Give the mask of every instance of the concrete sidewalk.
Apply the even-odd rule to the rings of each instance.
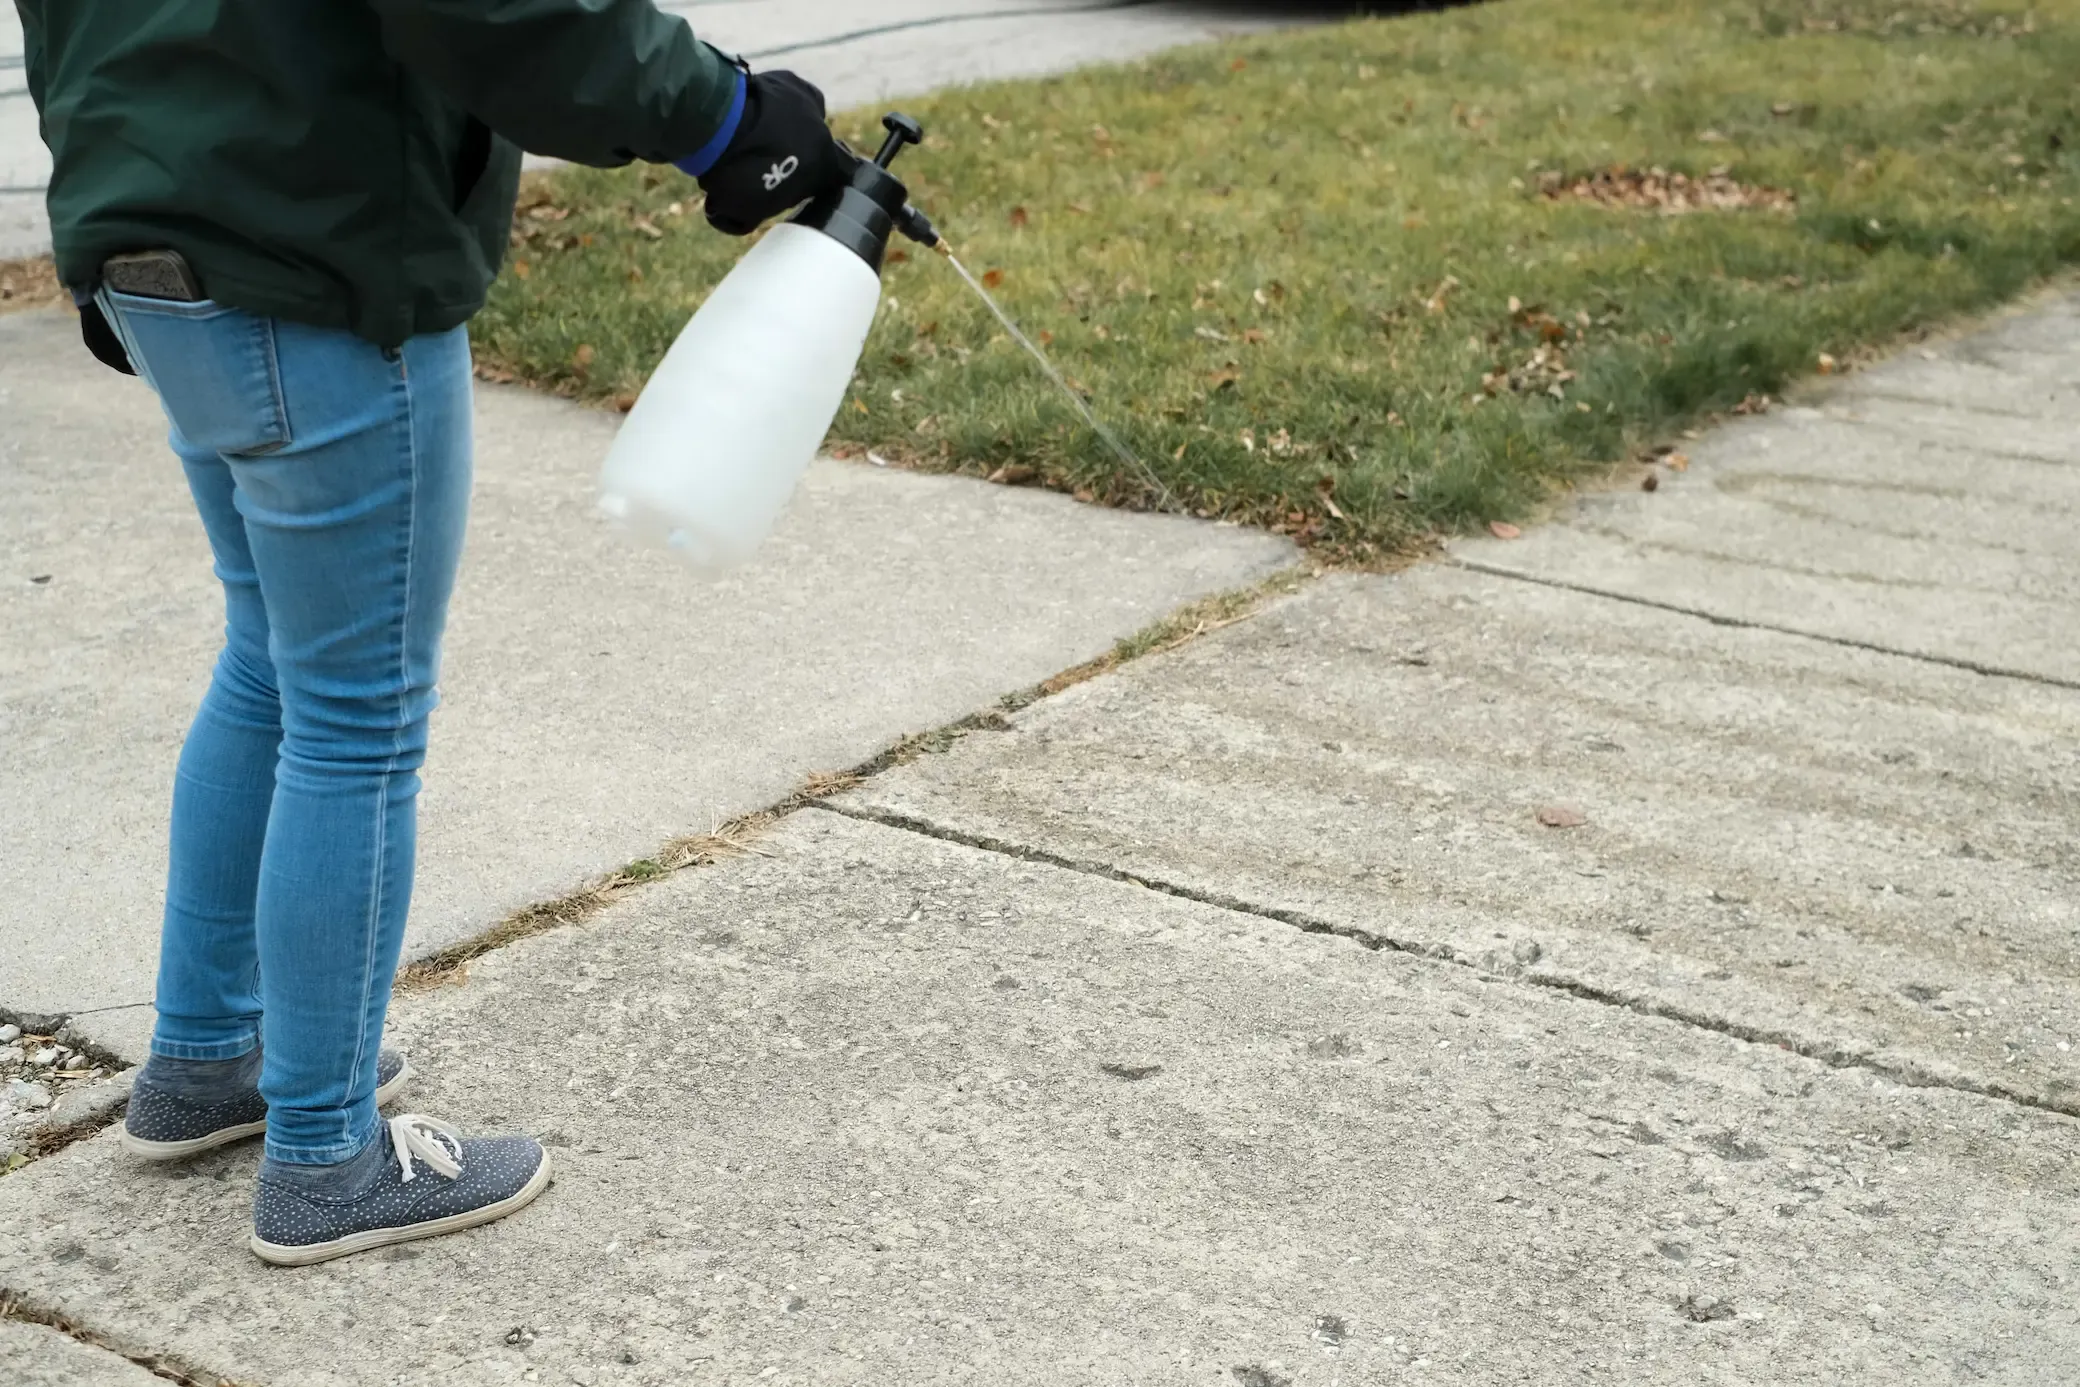
[[[1394,576],[1325,579],[1251,620],[1068,691],[790,818],[749,857],[643,887],[591,922],[517,943],[393,1012],[423,1074],[409,1106],[472,1126],[541,1131],[560,1165],[557,1188],[522,1214],[482,1232],[286,1274],[243,1251],[254,1152],[229,1151],[173,1172],[125,1163],[110,1132],[0,1179],[0,1284],[29,1308],[206,1381],[638,1384],[1127,1381],[1155,1384],[1666,1383],[2070,1384],[2080,1369],[2076,900],[2080,900],[2080,698],[2056,660],[2080,632],[2056,585],[2073,572],[2071,465],[2050,449],[2080,360],[2080,319],[2063,299],[1709,439],[1659,493],[1587,497],[1549,529]],[[1709,537],[1720,582],[1638,579],[1681,526]],[[2019,576],[1965,625],[1935,579],[2006,564]],[[1976,364],[2013,350],[2017,384],[1991,414]],[[1845,485],[1871,494],[1853,509],[1816,500]]]
[[[542,1202],[488,1230],[285,1275],[244,1251],[253,1152],[207,1157],[185,1170],[139,1169],[101,1138],[0,1181],[0,1283],[196,1377],[284,1387],[393,1383],[1227,1383],[2045,1383],[2069,1381],[2080,1339],[2072,1298],[2080,1193],[2070,1119],[1945,1089],[1907,1090],[1860,1068],[1830,1068],[1768,1046],[1099,877],[808,809],[747,861],[677,877],[582,928],[534,938],[479,963],[468,982],[402,1005],[397,1032],[426,1074],[411,1109],[544,1131],[560,1175]]]
[[[1254,532],[1078,506],[1062,496],[851,465],[822,465],[756,564],[713,584],[611,534],[591,511],[597,471],[617,418],[515,389],[487,389],[479,395],[477,489],[430,753],[409,955],[451,944],[685,835],[783,798],[811,773],[856,765],[899,738],[957,719],[1096,654],[1189,599],[1259,578],[1294,558],[1291,545]],[[157,405],[143,385],[105,371],[80,348],[69,314],[0,316],[0,476],[11,502],[0,514],[0,649],[0,784],[0,1010],[71,1017],[83,1036],[134,1061],[149,1026],[171,770],[221,635],[221,595]]]

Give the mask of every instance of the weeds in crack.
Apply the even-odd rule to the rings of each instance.
[[[1120,641],[1106,653],[1055,675],[1030,689],[1000,701],[1000,707],[1011,713],[1113,670],[1127,663],[1168,651],[1253,616],[1271,601],[1299,590],[1328,569],[1310,562],[1282,569],[1255,583],[1220,592],[1189,604]]]
[[[46,1327],[95,1349],[121,1357],[156,1377],[186,1387],[253,1387],[230,1378],[184,1366],[172,1357],[155,1353],[132,1351],[121,1346],[108,1336],[88,1328],[61,1312],[31,1303],[20,1292],[0,1286],[0,1320],[9,1320]]]

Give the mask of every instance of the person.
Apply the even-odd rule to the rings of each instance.
[[[646,0],[20,0],[28,86],[55,164],[47,199],[58,273],[79,304],[85,344],[112,367],[141,375],[161,402],[225,594],[225,641],[176,768],[154,1034],[125,1116],[124,1146],[147,1159],[183,1157],[265,1131],[250,1246],[271,1263],[302,1264],[485,1223],[525,1205],[549,1183],[547,1152],[524,1136],[467,1136],[428,1115],[378,1113],[411,1075],[406,1057],[379,1046],[413,884],[416,799],[472,482],[471,361],[463,324],[480,308],[508,242],[523,150],[595,166],[671,163],[700,183],[710,224],[737,236],[848,178],[855,161],[828,129],[822,93],[790,72],[751,72]]]

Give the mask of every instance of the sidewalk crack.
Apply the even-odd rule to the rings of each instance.
[[[1450,554],[1447,561],[1461,569],[1510,580],[1587,595],[1696,618],[1722,627],[1763,631],[1955,669],[1992,678],[2012,679],[2047,687],[2080,690],[2080,681],[1960,658],[1910,650],[1857,639],[1724,615],[1703,609],[1536,574]]]
[[[818,801],[810,808],[1040,865],[1130,884],[1222,910],[1277,922],[1304,932],[1342,937],[1370,950],[1408,954],[1476,972],[1484,976],[1559,993],[1585,1003],[1650,1016],[1749,1044],[1787,1051],[1834,1069],[1860,1069],[1905,1087],[1946,1090],[2069,1118],[2080,1117],[2080,1098],[2064,1101],[2049,1099],[1993,1081],[1939,1074],[1913,1062],[1879,1058],[1869,1053],[1694,1010],[1655,998],[1624,993],[1571,977],[1529,968],[1497,972],[1447,946],[1400,938],[1121,869],[1106,863],[1074,858],[991,836],[962,831],[913,815],[842,802]]]
[[[0,1285],[0,1320],[14,1320],[51,1329],[89,1347],[124,1359],[158,1378],[187,1387],[242,1387],[238,1381],[226,1375],[194,1368],[171,1355],[122,1347],[114,1338],[89,1328],[63,1313],[29,1300],[23,1293]]]

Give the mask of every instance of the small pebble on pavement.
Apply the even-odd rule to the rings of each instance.
[[[16,1078],[8,1083],[6,1092],[9,1103],[16,1108],[31,1110],[36,1110],[48,1107],[52,1100],[48,1088],[43,1084]]]

